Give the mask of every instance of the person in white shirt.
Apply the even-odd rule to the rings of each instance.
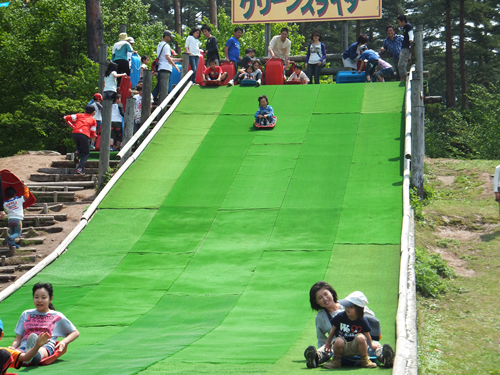
[[[201,31],[199,28],[195,27],[190,31],[190,35],[187,38],[185,44],[185,49],[189,56],[189,64],[194,74],[190,77],[194,85],[195,83],[200,53],[203,52],[200,48],[201,42],[200,44],[199,38]]]
[[[498,165],[495,170],[494,179],[494,187],[495,201],[498,202],[499,206],[499,216],[500,214],[500,194],[499,190],[500,184],[500,165]]]
[[[280,35],[273,36],[270,42],[268,49],[272,59],[280,59],[283,61],[284,69],[288,68],[290,62],[289,59],[291,47],[291,42],[288,38],[289,30],[285,27],[281,29]]]
[[[173,34],[169,30],[165,30],[163,34],[163,39],[159,44],[157,48],[157,53],[159,60],[158,75],[158,79],[157,84],[152,93],[155,100],[157,99],[159,92],[160,87],[160,83],[162,80],[166,80],[166,87],[168,87],[168,83],[170,79],[170,75],[173,67],[179,72],[181,71],[176,65],[171,56],[171,51],[170,47],[168,43],[173,39]],[[165,93],[165,96],[169,93]]]

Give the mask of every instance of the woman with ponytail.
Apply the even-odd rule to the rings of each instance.
[[[19,349],[26,352],[32,348],[35,344],[39,335],[45,332],[49,334],[51,338],[47,344],[40,348],[38,352],[30,362],[35,365],[39,363],[44,358],[53,354],[57,348],[61,353],[70,342],[74,341],[79,336],[79,332],[71,322],[60,312],[56,311],[52,303],[53,297],[53,286],[49,283],[38,283],[33,286],[33,301],[36,309],[25,310],[22,314],[15,329],[16,337],[11,347],[13,349]],[[57,337],[63,337],[65,338],[57,343]]]

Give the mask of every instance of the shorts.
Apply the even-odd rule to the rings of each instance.
[[[343,62],[343,66],[347,68],[351,68],[357,70],[357,59],[355,60],[349,58],[343,59],[345,58],[342,58]]]
[[[56,341],[55,341],[51,339],[47,344],[42,347],[46,348],[49,354],[50,355],[54,354],[55,350]],[[25,340],[21,342],[21,346],[18,348],[25,353],[27,341]]]
[[[120,122],[112,122],[111,137],[115,142],[122,142],[122,123]]]
[[[500,194],[498,200],[495,195],[495,200],[496,202],[500,202]]]
[[[343,337],[339,337],[335,339],[340,339],[344,340],[345,344],[342,356],[349,357],[359,355],[358,344],[356,338],[360,335],[364,337],[365,337],[363,334],[359,333],[352,341],[348,341]]]

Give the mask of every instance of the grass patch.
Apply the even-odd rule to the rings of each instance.
[[[418,297],[419,353],[419,374],[500,374],[500,320],[497,312],[500,308],[500,302],[497,291],[500,280],[500,259],[497,252],[500,247],[500,231],[498,205],[493,199],[492,182],[486,178],[493,173],[498,161],[470,160],[426,159],[426,180],[435,190],[434,198],[422,209],[423,219],[415,223],[415,239],[421,259],[428,258],[422,267],[425,271],[430,292],[421,292]],[[447,276],[441,278],[445,283],[445,294],[439,293],[439,283],[432,289],[434,275],[439,275],[442,258],[435,257],[435,250],[444,255],[448,254],[458,260],[466,270],[472,270],[476,273],[470,277],[456,276],[452,282]]]

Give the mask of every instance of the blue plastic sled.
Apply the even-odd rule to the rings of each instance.
[[[140,59],[136,53],[133,53],[131,57],[131,66],[130,73],[131,71],[130,77],[132,88],[136,87],[140,79],[141,60]]]
[[[243,79],[240,84],[240,86],[256,86],[257,83],[256,80],[247,79]]]
[[[275,126],[277,122],[277,118],[278,117],[274,116],[274,122],[272,124],[266,125],[262,125],[256,122],[254,124],[255,127],[259,129],[273,129]]]

